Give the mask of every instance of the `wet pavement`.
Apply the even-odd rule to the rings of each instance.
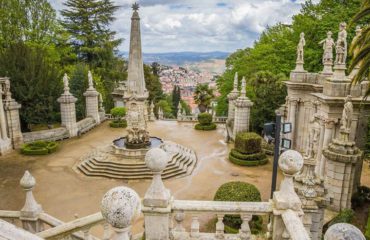
[[[0,157],[0,209],[7,210],[20,210],[24,203],[24,193],[19,185],[19,181],[25,170],[29,170],[35,178],[37,183],[34,192],[35,198],[42,206],[44,211],[64,221],[73,220],[75,213],[80,217],[95,213],[100,210],[100,203],[103,195],[111,188],[122,185],[130,187],[137,191],[142,198],[151,181],[141,181],[125,182],[117,180],[102,178],[90,178],[77,173],[71,167],[84,155],[96,148],[110,145],[113,140],[125,135],[125,130],[109,128],[108,124],[104,123],[81,137],[60,142],[60,148],[56,153],[46,156],[23,156],[16,152]],[[270,194],[272,162],[264,166],[252,167],[242,167],[234,165],[228,161],[227,156],[231,145],[224,143],[224,130],[221,125],[218,130],[206,132],[193,130],[193,123],[178,123],[174,121],[158,121],[149,125],[150,135],[166,140],[174,141],[196,151],[198,158],[198,163],[192,175],[182,178],[165,180],[165,185],[171,192],[176,199],[189,200],[212,200],[217,188],[224,183],[230,181],[243,181],[255,184],[262,194],[263,200],[267,200]],[[362,179],[364,185],[370,186],[370,169],[365,163]]]

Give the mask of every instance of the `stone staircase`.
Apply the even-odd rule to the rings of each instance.
[[[91,154],[79,163],[76,167],[78,171],[89,177],[102,177],[127,180],[133,180],[152,179],[152,174],[151,169],[147,168],[144,161],[120,161],[119,156],[111,153],[105,153],[103,158],[101,154]],[[168,142],[161,146],[161,147],[171,155],[171,159],[168,164],[162,175],[163,180],[164,179],[183,177],[191,174],[196,166],[197,158],[194,151],[174,143],[168,148]]]

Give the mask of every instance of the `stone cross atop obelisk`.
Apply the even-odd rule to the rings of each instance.
[[[136,3],[132,4],[133,14],[131,20],[131,28],[130,43],[129,58],[128,73],[127,96],[125,97],[129,98],[133,97],[137,99],[145,99],[149,96],[145,86],[144,73],[142,53],[141,39],[140,24],[140,19],[138,11],[140,6]]]

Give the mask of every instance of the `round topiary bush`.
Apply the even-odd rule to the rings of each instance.
[[[261,152],[262,148],[261,146],[262,140],[262,138],[257,134],[253,132],[241,132],[236,135],[235,142],[235,149],[242,153],[247,154],[251,154]]]
[[[219,188],[216,192],[214,199],[216,201],[228,201],[235,202],[233,201],[242,202],[261,202],[261,195],[258,189],[252,184],[247,183],[245,182],[235,181],[233,182],[229,182],[222,185]],[[225,231],[228,233],[238,232],[238,229],[240,229],[242,222],[240,215],[225,215],[224,220],[225,227]],[[259,216],[253,216],[250,224],[251,231],[254,235],[262,230],[262,218]]]
[[[21,149],[21,153],[25,155],[46,155],[52,153],[56,151],[58,147],[58,143],[51,141],[38,141],[30,143],[29,143],[22,145]]]
[[[113,121],[109,123],[110,127],[115,128],[126,128],[127,126],[127,121],[125,120],[113,120]]]
[[[210,125],[212,122],[213,118],[211,114],[207,113],[200,113],[198,116],[198,120],[201,125]]]

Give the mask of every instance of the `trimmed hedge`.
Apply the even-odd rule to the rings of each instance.
[[[236,181],[234,182],[230,182],[226,183],[219,187],[214,197],[214,201],[227,201],[250,202],[261,202],[261,195],[258,189],[254,185],[244,182]],[[225,233],[234,233],[239,231],[242,222],[240,215],[225,215],[224,219],[225,229]],[[250,227],[253,234],[259,233],[262,229],[262,217],[258,216],[253,216],[250,222]]]
[[[249,154],[258,153],[262,151],[261,142],[262,144],[262,138],[257,134],[253,132],[241,132],[236,135],[235,142],[235,149],[239,151],[240,153]]]
[[[125,120],[113,120],[113,121],[109,123],[109,126],[113,128],[126,128],[127,126],[127,121]]]
[[[212,122],[213,118],[211,114],[207,113],[201,113],[199,114],[198,115],[198,120],[201,125],[210,125]]]
[[[212,123],[208,125],[203,125],[199,123],[200,124],[196,124],[194,128],[197,130],[208,131],[215,130],[217,127],[218,126],[214,123]]]
[[[36,142],[24,144],[21,148],[21,153],[25,155],[45,155],[50,154],[54,152],[58,149],[58,143],[51,141],[36,141]]]
[[[232,149],[230,153],[230,155],[241,160],[250,161],[259,161],[263,160],[267,158],[266,154],[262,152],[251,154],[244,154],[239,152],[235,149]]]
[[[249,161],[241,160],[230,155],[229,158],[229,160],[233,163],[237,165],[244,166],[256,166],[263,165],[267,163],[268,163],[268,159],[267,158],[262,160],[254,161]]]

